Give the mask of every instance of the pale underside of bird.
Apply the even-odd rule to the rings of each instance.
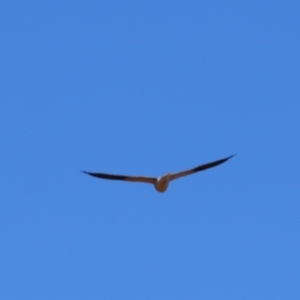
[[[168,187],[170,181],[185,176],[201,171],[211,168],[215,167],[225,162],[235,155],[231,155],[231,156],[215,161],[201,165],[191,169],[175,173],[167,173],[167,174],[157,178],[153,177],[137,176],[115,175],[102,173],[98,173],[83,171],[82,172],[91,176],[103,179],[115,180],[119,180],[131,182],[135,182],[148,183],[153,184],[156,190],[161,193],[166,191]]]

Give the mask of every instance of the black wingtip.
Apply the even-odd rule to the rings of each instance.
[[[224,159],[224,163],[225,162],[230,159],[237,155],[237,153],[236,153],[232,155],[231,155],[228,157]]]

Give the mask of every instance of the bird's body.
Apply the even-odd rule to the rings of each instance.
[[[157,178],[153,177],[133,176],[120,175],[116,175],[101,173],[96,173],[83,171],[83,172],[94,177],[105,179],[116,180],[120,180],[132,182],[138,182],[149,183],[153,184],[157,191],[162,193],[166,191],[168,187],[170,181],[185,176],[201,171],[214,167],[223,163],[234,156],[234,155],[229,156],[229,157],[195,167],[195,168],[180,172],[176,173],[168,173],[165,175]]]
[[[164,192],[166,191],[168,187],[171,174],[169,173],[165,175],[158,178],[157,179],[155,183],[154,182],[155,189],[159,192]]]

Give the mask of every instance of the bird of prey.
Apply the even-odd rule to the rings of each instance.
[[[217,166],[225,162],[235,155],[231,155],[231,156],[215,161],[205,164],[196,167],[191,169],[175,173],[167,173],[167,174],[157,178],[153,177],[136,176],[116,175],[101,173],[96,173],[92,172],[82,171],[84,173],[98,178],[114,180],[120,180],[132,182],[137,182],[148,183],[153,184],[157,191],[162,193],[166,191],[168,187],[169,182],[175,179],[195,173],[201,171]]]

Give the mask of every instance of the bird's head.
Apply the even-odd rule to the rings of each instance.
[[[168,173],[158,178],[158,181],[164,183],[168,183],[169,181],[169,179],[172,174],[170,173]]]

